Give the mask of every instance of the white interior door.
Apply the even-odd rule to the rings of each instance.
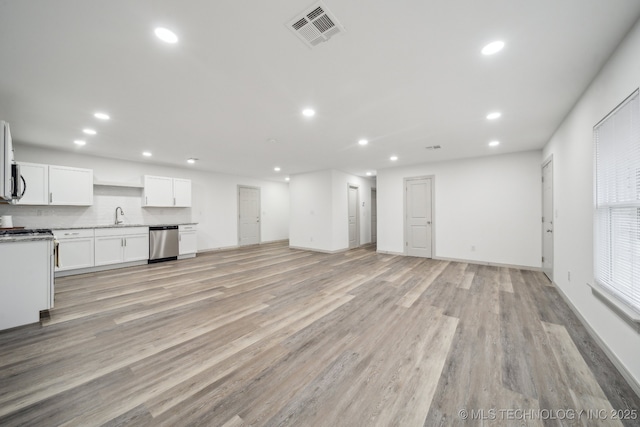
[[[377,242],[377,193],[376,189],[372,189],[371,192],[371,242],[373,243]]]
[[[259,188],[240,186],[238,190],[239,210],[239,246],[256,244],[260,244],[260,192]]]
[[[405,225],[405,240],[406,254],[412,256],[432,258],[432,195],[431,178],[406,179],[405,216],[406,220]]]
[[[359,245],[358,238],[358,230],[359,226],[358,217],[358,187],[352,186],[350,185],[348,188],[348,218],[349,240],[349,248],[354,248]]]
[[[554,241],[553,234],[553,162],[550,161],[543,166],[542,173],[543,216],[542,219],[542,246],[543,250],[542,257],[542,269],[549,279],[553,280]]]

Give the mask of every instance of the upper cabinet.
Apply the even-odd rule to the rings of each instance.
[[[175,206],[180,207],[191,207],[192,202],[191,197],[191,180],[185,179],[173,178],[173,192],[175,200]]]
[[[191,180],[167,177],[152,176],[144,175],[144,187],[143,206],[150,207],[191,207]]]
[[[25,194],[18,204],[27,205],[60,205],[89,206],[93,204],[93,170],[88,169],[30,163],[20,163],[21,173],[25,180],[26,184]]]
[[[29,205],[47,205],[49,198],[49,166],[44,164],[26,163],[20,163],[20,172],[25,180],[26,186],[24,195],[16,204]]]
[[[49,204],[54,205],[73,205],[84,206],[93,204],[93,171],[94,170],[50,165],[49,168]]]

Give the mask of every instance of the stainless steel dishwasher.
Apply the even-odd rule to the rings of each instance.
[[[159,262],[177,259],[179,251],[179,232],[177,224],[176,226],[159,226],[149,227],[149,263]]]

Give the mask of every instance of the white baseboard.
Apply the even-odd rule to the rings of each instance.
[[[582,315],[562,289],[554,281],[553,284],[555,288],[556,288],[563,299],[571,309],[581,322],[591,337],[603,351],[619,372],[639,397],[640,395],[640,384],[628,370],[625,366],[610,348],[606,344]]]
[[[209,252],[213,252],[231,250],[238,249],[242,247],[243,246],[237,245],[231,245],[233,246],[229,246],[214,248],[210,248],[198,250],[197,254],[203,254]],[[288,239],[278,239],[276,240],[272,240],[260,242],[260,243],[256,245],[262,245],[275,243],[282,242],[288,242]]]
[[[331,251],[313,248],[304,247],[292,246],[290,244],[289,248],[292,249],[308,251],[315,252],[330,254],[334,254],[348,251],[349,249],[350,248],[345,248]]]
[[[400,256],[404,256],[405,254],[401,252],[388,251],[378,250],[377,249],[377,253],[391,255]]]
[[[463,263],[479,265],[487,266],[502,267],[533,271],[542,271],[542,267],[537,267],[521,265],[506,264],[500,263],[489,262],[474,260],[469,260],[452,258],[442,257],[433,257],[434,260],[438,260]]]

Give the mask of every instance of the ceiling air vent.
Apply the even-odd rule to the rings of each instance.
[[[306,9],[305,11],[298,15],[286,24],[288,28],[296,34],[307,46],[312,47],[326,41],[334,35],[346,31],[335,17],[322,2],[318,2]]]

